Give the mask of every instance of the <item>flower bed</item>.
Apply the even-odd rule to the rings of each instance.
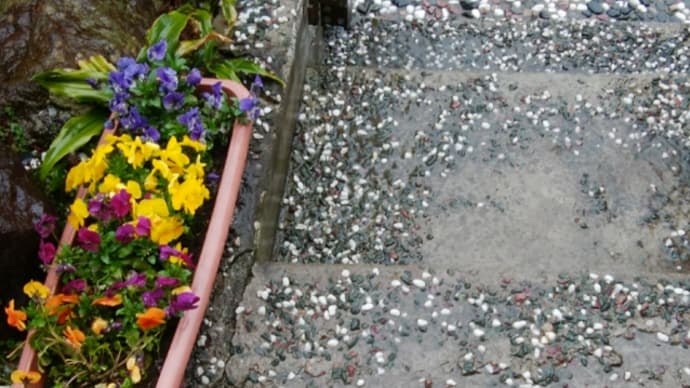
[[[225,92],[234,86],[202,79],[199,70],[187,66],[184,60],[170,52],[164,40],[148,48],[144,61],[122,58],[106,80],[92,80],[93,88],[106,88],[113,92],[109,104],[111,116],[101,140],[93,152],[70,170],[65,181],[65,190],[76,193],[59,247],[51,241],[55,228],[55,217],[46,215],[35,225],[42,238],[38,255],[50,272],[46,284],[32,281],[23,289],[32,301],[24,309],[18,309],[12,300],[5,309],[9,324],[22,331],[30,330],[28,342],[36,352],[37,368],[31,368],[31,349],[25,348],[20,367],[11,375],[14,383],[50,382],[51,386],[131,386],[141,381],[143,372],[152,362],[158,349],[165,324],[200,306],[196,319],[203,316],[229,224],[246,155],[249,128],[245,124],[241,144],[236,144],[234,137],[228,157],[234,177],[227,179],[228,162],[223,175],[216,208],[223,207],[220,215],[213,215],[199,263],[188,250],[192,222],[196,213],[211,196],[210,184],[218,178],[210,174],[211,151],[218,141],[229,134],[232,124],[246,114],[256,115],[256,95],[262,86],[257,76],[250,95],[245,91],[241,98],[230,100]],[[195,337],[199,322],[180,324],[182,335]],[[197,264],[202,268],[190,280]],[[198,97],[197,87],[207,90]],[[186,342],[176,336],[172,342]],[[215,247],[207,247],[209,238]]]

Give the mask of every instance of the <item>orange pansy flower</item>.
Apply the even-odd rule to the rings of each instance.
[[[26,313],[20,310],[15,310],[14,303],[14,298],[9,303],[9,304],[4,310],[7,316],[7,321],[8,325],[16,328],[20,331],[24,331],[26,328],[26,321],[27,317]]]
[[[97,299],[92,302],[92,305],[99,305],[103,306],[114,307],[119,305],[122,304],[122,297],[119,293],[115,295],[111,296],[105,296]]]
[[[137,314],[137,323],[142,330],[148,330],[156,327],[164,323],[165,323],[165,312],[163,309],[152,307],[147,309],[144,313]]]
[[[38,383],[41,379],[41,373],[34,371],[28,371],[16,370],[12,372],[10,377],[12,382],[15,384],[29,384]]]
[[[64,324],[66,321],[74,316],[71,306],[64,306],[67,304],[77,304],[80,298],[76,295],[56,294],[48,299],[44,305],[49,315],[59,315],[57,320],[58,324]]]
[[[71,345],[78,350],[86,339],[85,335],[81,330],[77,329],[72,329],[71,327],[67,326],[63,333],[67,342]]]

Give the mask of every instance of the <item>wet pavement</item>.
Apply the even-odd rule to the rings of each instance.
[[[316,63],[308,69],[293,140],[273,256],[259,257],[241,302],[217,295],[213,305],[225,313],[209,317],[209,326],[220,330],[210,349],[223,364],[215,363],[212,381],[203,366],[195,381],[223,386],[390,386],[412,387],[477,386],[682,386],[690,384],[690,285],[687,274],[690,270],[690,79],[687,75],[690,31],[670,9],[675,3],[652,4],[661,16],[634,23],[594,20],[577,9],[561,18],[522,14],[521,20],[488,10],[478,23],[473,15],[431,13],[442,2],[359,2],[379,8],[359,9],[351,31],[326,27],[322,41],[314,42]],[[245,287],[227,283],[237,294]],[[281,126],[269,121],[271,134]]]

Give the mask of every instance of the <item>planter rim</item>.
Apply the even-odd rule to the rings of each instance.
[[[209,302],[219,264],[225,249],[225,244],[232,220],[247,157],[253,122],[235,120],[217,193],[198,262],[194,272],[191,288],[199,298],[198,308],[184,312],[178,323],[157,382],[157,387],[167,388],[180,386]],[[230,97],[241,99],[249,97],[251,93],[241,84],[234,81],[211,78],[203,78],[196,89],[203,91],[210,91],[212,86],[220,82],[223,90]],[[26,371],[38,369],[36,353],[29,344],[29,339],[32,333],[29,332],[23,346],[21,357],[17,369]],[[73,243],[77,231],[67,222],[61,236],[59,246]],[[58,275],[53,267],[48,272],[44,283],[50,290],[50,295],[54,294],[58,284]],[[12,388],[42,388],[44,384],[44,378],[37,384],[12,384]],[[116,131],[105,129],[102,134],[99,142],[103,142],[106,136]],[[82,198],[86,195],[86,189],[82,186],[75,196]]]

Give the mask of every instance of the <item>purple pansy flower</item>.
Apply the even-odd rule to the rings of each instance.
[[[158,305],[158,300],[164,296],[164,292],[161,288],[157,288],[151,291],[147,291],[142,294],[143,304],[144,302],[145,307],[154,307]]]
[[[117,217],[121,218],[127,215],[131,209],[131,205],[130,201],[131,195],[123,188],[119,193],[113,196],[110,203],[114,213]]]
[[[174,287],[178,285],[179,284],[179,280],[177,278],[171,277],[162,276],[158,276],[155,283],[157,288],[168,287]]]
[[[80,247],[86,250],[93,252],[98,252],[101,240],[100,235],[96,232],[89,229],[85,227],[81,227],[77,233],[77,239]]]
[[[143,137],[142,135],[143,140],[157,143],[160,139],[160,132],[154,127],[150,126],[146,126],[145,130],[144,128]]]
[[[196,68],[192,68],[188,74],[186,80],[187,84],[191,86],[195,86],[199,84],[202,78],[200,71]]]
[[[164,40],[159,41],[161,42],[155,44],[148,49],[147,54],[148,59],[152,62],[157,61],[161,61],[165,56],[167,49],[167,42]]]
[[[178,80],[176,71],[170,68],[166,67],[161,67],[163,68],[158,68],[156,73],[161,86],[161,90],[165,93],[168,93],[176,90],[178,85]]]
[[[193,309],[197,307],[196,303],[197,304],[200,298],[192,292],[184,292],[177,295],[176,296],[166,310],[166,313],[171,316],[176,314],[179,312]]]
[[[123,128],[131,130],[135,130],[147,126],[147,122],[146,118],[141,115],[138,111],[136,107],[132,106],[127,115],[123,117],[121,117],[120,122]]]
[[[123,224],[116,229],[115,237],[120,243],[127,244],[134,240],[135,228],[132,224]]]
[[[187,126],[191,139],[197,141],[203,139],[205,131],[203,124],[199,115],[199,110],[196,106],[178,117],[178,122],[183,125]]]
[[[191,254],[182,252],[168,245],[162,245],[159,249],[159,255],[160,259],[164,260],[168,260],[172,256],[178,257],[183,260],[188,267],[193,268],[194,264],[193,263]]]
[[[103,196],[99,194],[96,197],[89,200],[88,207],[89,214],[98,219],[104,221],[108,221],[112,218],[112,214],[111,209],[109,209],[107,205],[103,203]]]
[[[57,217],[46,213],[43,213],[39,219],[34,224],[34,228],[41,238],[46,238],[50,236],[54,232],[55,228],[55,222],[57,221]]]
[[[117,281],[110,285],[111,286],[106,289],[105,295],[109,297],[111,297],[118,291],[126,287],[126,282],[124,281]]]
[[[109,102],[109,106],[110,110],[116,113],[120,116],[125,116],[129,110],[129,106],[127,102],[129,95],[125,92],[115,90],[115,93],[113,97]]]
[[[53,261],[55,257],[56,252],[56,248],[53,243],[49,242],[40,241],[39,246],[39,250],[38,255],[41,261],[46,265],[50,265]]]
[[[124,70],[133,65],[136,64],[136,60],[131,57],[126,56],[119,58],[116,63],[116,66],[118,70]]]
[[[203,93],[203,96],[207,103],[215,109],[219,109],[221,105],[223,96],[222,89],[222,82],[218,82],[212,85],[212,93]]]
[[[147,278],[146,274],[140,273],[135,273],[124,283],[128,286],[140,287],[144,287],[146,284]]]
[[[176,110],[182,107],[184,102],[184,94],[177,92],[170,92],[163,97],[163,106],[166,111],[171,111]]]
[[[62,292],[66,294],[78,293],[83,292],[86,288],[87,282],[83,279],[74,279],[66,283],[62,288]]]
[[[151,228],[151,223],[150,219],[144,216],[140,216],[137,221],[137,223],[135,227],[135,231],[138,236],[148,236],[150,232]]]

